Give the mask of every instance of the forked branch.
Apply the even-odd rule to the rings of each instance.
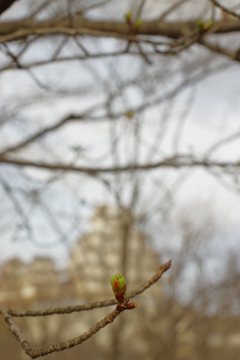
[[[137,305],[134,303],[129,303],[130,298],[132,298],[142,293],[161,278],[162,274],[168,270],[171,266],[171,260],[170,260],[159,268],[158,272],[148,281],[138,287],[133,291],[129,293],[126,299],[122,303],[118,303],[117,307],[104,318],[86,332],[79,336],[71,340],[70,340],[56,344],[50,345],[38,350],[33,349],[29,342],[24,337],[21,330],[12,317],[37,316],[43,316],[57,314],[67,314],[86,310],[90,310],[94,308],[99,308],[112,305],[117,304],[117,299],[96,302],[91,304],[72,306],[73,307],[58,308],[36,311],[19,312],[0,306],[0,313],[4,318],[9,327],[9,329],[19,342],[27,355],[33,359],[53,353],[65,350],[78,345],[89,339],[100,330],[113,322],[123,311],[134,309]]]

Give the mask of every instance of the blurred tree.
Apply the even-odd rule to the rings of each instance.
[[[86,230],[86,220],[97,205],[116,205],[129,218],[121,229],[122,247],[118,254],[123,274],[127,272],[129,236],[132,227],[150,234],[145,240],[161,247],[173,233],[173,223],[168,222],[180,188],[185,185],[184,202],[191,190],[198,195],[207,178],[212,177],[233,193],[239,195],[239,146],[240,128],[234,116],[239,109],[238,83],[234,89],[230,76],[239,75],[240,47],[239,41],[240,21],[239,8],[235,1],[219,2],[214,0],[148,1],[107,0],[103,1],[63,0],[21,0],[17,1],[0,1],[0,114],[0,231],[3,244],[11,239],[18,244],[26,241],[49,252],[61,243],[67,253],[78,235]],[[114,335],[113,348],[115,360],[120,356],[118,338],[124,327],[120,324]],[[227,73],[225,82],[211,86],[212,75]],[[178,263],[174,277],[185,271],[184,262]],[[193,236],[195,240],[206,236],[207,228]],[[193,238],[185,222],[185,239]],[[202,92],[198,84],[208,80]],[[194,179],[191,186],[186,185],[191,175]],[[221,100],[218,91],[220,87],[223,92]],[[180,257],[189,252],[182,250]],[[201,264],[202,258],[195,258]]]
[[[86,215],[98,204],[110,203],[131,210],[139,224],[144,222],[144,227],[153,216],[160,222],[175,202],[175,194],[198,167],[236,194],[239,188],[239,151],[233,150],[227,158],[222,150],[237,142],[240,135],[239,127],[228,114],[223,114],[219,103],[214,109],[208,102],[204,115],[205,129],[199,128],[197,122],[190,123],[186,120],[200,116],[197,101],[197,84],[213,74],[237,69],[239,46],[235,38],[240,28],[240,22],[236,6],[227,8],[215,1],[183,1],[175,2],[164,1],[157,3],[153,1],[107,1],[101,2],[87,1],[21,1],[5,1],[0,4],[2,14],[0,25],[1,72],[0,167],[0,194],[3,212],[0,222],[3,236],[19,241],[29,240],[36,246],[50,249],[61,243],[67,246],[84,225]],[[215,127],[215,119],[218,115],[222,117],[217,126],[229,126],[224,132],[212,133],[210,125]],[[230,17],[220,17],[222,8]],[[234,100],[229,112],[237,106]]]

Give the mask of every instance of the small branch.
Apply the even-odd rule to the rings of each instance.
[[[172,261],[170,260],[167,262],[159,268],[159,270],[150,280],[136,288],[134,291],[130,292],[130,294],[126,295],[130,298],[132,298],[142,293],[156,282],[161,278],[161,277],[171,266]]]
[[[23,39],[31,35],[47,36],[62,34],[71,36],[82,35],[86,35],[100,37],[110,37],[122,39],[133,42],[139,42],[154,43],[151,41],[143,40],[139,38],[139,35],[154,36],[158,35],[173,39],[178,39],[183,37],[186,32],[190,33],[198,28],[197,22],[196,20],[179,22],[164,22],[158,19],[144,22],[142,26],[138,29],[138,37],[129,33],[129,25],[125,22],[97,21],[88,20],[80,16],[74,19],[74,27],[70,29],[68,18],[59,19],[55,18],[47,21],[36,21],[31,19],[27,19],[16,21],[4,22],[0,23],[0,43]],[[215,32],[217,34],[235,32],[240,30],[240,20],[234,21],[225,21],[224,23],[221,21],[215,23],[218,27]]]
[[[141,18],[141,17],[143,10],[143,9],[145,5],[147,0],[142,0],[139,7],[136,15],[136,19]]]
[[[46,8],[49,4],[49,0],[47,0],[39,6],[35,11],[31,13],[30,19],[34,19],[35,16],[40,12]]]
[[[8,311],[11,316],[16,317],[28,317],[47,316],[55,314],[69,314],[75,312],[88,311],[93,309],[111,306],[117,304],[117,299],[111,299],[109,300],[99,301],[83,305],[70,306],[66,307],[50,309],[34,311],[30,310],[24,311],[21,312],[9,309]],[[140,294],[160,279],[164,272],[166,272],[171,266],[171,260],[170,260],[159,268],[158,272],[148,281],[138,287],[133,291],[127,294],[127,298],[132,298]]]
[[[53,59],[51,58],[46,60],[33,62],[31,63],[25,64],[21,64],[21,70],[25,70],[33,67],[37,67],[58,62],[82,61],[93,59],[105,58],[112,57],[125,56],[125,55],[138,57],[142,55],[137,51],[127,51],[123,51],[109,52],[105,52],[93,54],[80,55],[70,57],[70,56]],[[154,47],[155,51],[145,51],[144,54],[146,56],[171,55],[176,55],[174,51],[160,51],[156,48],[155,44]],[[17,65],[14,61],[4,67],[0,68],[0,72],[1,72],[14,69],[18,69]],[[162,45],[167,46],[171,44],[162,43]],[[83,51],[87,51],[85,48]],[[78,45],[79,47],[79,42]]]
[[[20,29],[13,32],[9,34],[0,36],[0,43],[4,43],[10,41],[14,41],[18,40],[23,39],[31,35],[41,36],[48,35],[46,36],[53,35],[60,35],[60,34],[72,36],[83,35],[87,35],[97,37],[107,37],[121,39],[129,41],[136,43],[140,43],[138,42],[154,45],[162,45],[162,42],[158,42],[140,38],[134,35],[130,35],[121,33],[98,30],[83,28],[72,28],[62,27],[58,27],[44,28]]]
[[[240,50],[238,50],[234,52],[224,48],[217,44],[213,44],[208,42],[205,40],[202,39],[198,41],[198,43],[204,46],[210,50],[214,52],[225,56],[235,61],[239,62],[240,60]]]
[[[142,170],[162,168],[171,168],[194,167],[206,167],[204,168],[215,167],[223,168],[232,167],[240,167],[240,161],[233,162],[229,161],[212,161],[204,159],[195,159],[190,155],[183,156],[179,155],[163,159],[163,160],[154,163],[138,164],[133,164],[124,166],[108,167],[87,167],[77,166],[60,163],[54,163],[38,162],[27,160],[7,157],[0,155],[0,163],[13,164],[22,167],[31,167],[35,168],[51,170],[52,171],[61,170],[77,172],[90,174],[91,175],[95,175],[99,173],[117,173],[122,172]]]
[[[150,60],[142,49],[140,44],[138,42],[137,46],[139,50],[139,54],[141,55],[143,59],[146,63],[148,65],[152,65],[152,61]]]
[[[11,186],[10,188],[9,183],[4,180],[0,174],[0,183],[9,199],[12,203],[15,208],[16,211],[21,219],[23,224],[25,228],[29,239],[31,239],[33,236],[30,224],[28,218],[25,213],[19,200],[14,191],[12,191]]]
[[[161,21],[167,16],[177,9],[182,5],[188,1],[191,1],[189,0],[182,0],[178,1],[178,2],[174,4],[169,8],[160,16],[159,20],[161,20]]]
[[[224,69],[225,65],[223,67],[222,65],[214,70],[205,70],[201,73],[196,75],[196,77],[191,79],[185,79],[173,90],[167,94],[159,97],[151,102],[143,104],[136,108],[129,109],[132,113],[136,114],[150,107],[172,98],[174,96],[179,93],[186,87],[204,79],[209,73],[213,73],[220,70]],[[84,119],[84,115],[89,118],[88,114],[92,111],[97,110],[99,105],[97,105],[93,108],[88,110],[81,114],[77,115],[71,115],[59,121],[59,122],[40,131],[31,136],[26,140],[12,147],[10,147],[1,153],[0,154],[0,162],[6,162],[11,163],[11,160],[3,156],[8,152],[17,150],[27,145],[43,135],[60,127],[66,123],[71,120]],[[120,118],[121,116],[125,116],[126,111],[115,114],[111,114],[111,120]],[[60,170],[67,170],[80,171],[82,170],[74,170],[72,166],[66,165],[60,165]],[[95,120],[106,119],[105,115],[102,117],[95,118]],[[42,167],[35,164],[36,165],[28,165],[30,166]],[[53,168],[50,164],[50,169],[54,169]],[[15,165],[20,165],[21,161],[17,164]],[[130,169],[135,170],[135,167]],[[21,165],[24,166],[29,166],[27,165]],[[94,120],[93,118],[90,120]],[[90,171],[92,172],[92,168]]]
[[[60,308],[38,311],[17,312],[6,308],[0,305],[0,312],[8,325],[10,330],[12,333],[20,343],[26,354],[30,356],[33,359],[64,350],[69,349],[78,345],[89,339],[100,330],[112,322],[119,316],[122,311],[134,309],[137,305],[129,302],[130,298],[139,295],[161,278],[162,274],[168,270],[171,266],[171,261],[169,261],[161,266],[158,272],[148,281],[137,288],[129,294],[128,298],[121,303],[118,302],[117,307],[103,319],[100,321],[86,332],[79,336],[71,340],[48,346],[38,350],[34,350],[22,334],[21,330],[15,322],[12,316],[40,316],[56,314],[64,314],[76,311],[88,310],[95,308],[112,305],[117,303],[117,300],[107,300],[102,302],[98,302],[81,306],[63,308],[60,313]]]
[[[100,3],[90,5],[86,7],[79,11],[81,12],[78,13],[82,14],[86,12],[97,8],[102,7],[109,3],[112,0],[108,0],[104,1]]]
[[[3,155],[9,152],[18,150],[28,145],[46,134],[51,132],[61,127],[67,123],[71,121],[79,120],[83,120],[89,113],[96,110],[100,107],[102,106],[102,104],[92,107],[81,114],[77,115],[70,115],[64,118],[55,124],[45,128],[36,133],[20,143],[5,150],[1,155]]]
[[[6,308],[0,305],[0,312],[5,320],[9,327],[9,329],[16,338],[20,343],[23,349],[24,349],[26,353],[28,349],[31,349],[31,347],[29,343],[24,337],[21,330],[16,323],[12,317],[9,313],[9,309]]]
[[[227,144],[232,141],[236,140],[239,136],[240,138],[240,130],[238,131],[236,133],[236,131],[230,135],[222,139],[209,148],[207,152],[206,151],[207,156],[208,156],[217,150],[221,147]]]
[[[238,14],[235,12],[227,8],[219,3],[218,1],[214,0],[210,0],[214,5],[222,10],[228,14],[240,19],[240,14]]]
[[[111,306],[117,304],[117,300],[115,299],[111,299],[109,300],[99,301],[87,304],[64,307],[60,307],[51,309],[51,308],[47,309],[34,311],[34,310],[21,311],[17,311],[9,309],[9,314],[13,316],[14,317],[30,317],[49,316],[55,314],[59,315],[68,314],[75,312],[88,311],[93,309]]]
[[[100,321],[86,332],[79,336],[71,340],[48,346],[38,350],[34,350],[29,343],[23,336],[21,330],[17,325],[9,313],[7,308],[0,307],[0,311],[9,327],[10,331],[13,333],[16,338],[20,343],[26,354],[30,356],[33,360],[39,357],[45,356],[54,352],[62,351],[79,345],[90,338],[100,330],[105,327],[109,324],[113,322],[120,314],[122,312],[126,310],[130,310],[135,308],[137,306],[129,307],[128,306],[129,299],[126,299],[122,304],[118,304],[115,310],[108,314],[105,318]]]
[[[39,80],[32,71],[32,70],[28,68],[28,69],[25,70],[27,71],[29,75],[37,85],[38,86],[43,89],[45,90],[49,90],[49,87],[46,85],[42,83]],[[10,56],[16,64],[16,65],[18,69],[22,69],[22,68],[18,60],[18,56],[13,55],[9,49],[6,43],[2,44],[4,45],[7,51],[8,56]]]

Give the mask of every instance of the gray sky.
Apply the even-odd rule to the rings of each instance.
[[[194,101],[192,107],[186,116],[178,148],[181,153],[191,153],[198,157],[204,154],[215,142],[240,130],[240,103],[239,99],[240,89],[240,66],[233,64],[228,69],[214,75],[209,76],[190,89],[194,94]],[[34,255],[52,256],[60,267],[65,262],[72,245],[81,233],[90,228],[87,221],[93,210],[92,204],[112,203],[112,199],[97,181],[86,182],[74,175],[70,179],[71,186],[58,185],[42,196],[47,205],[50,198],[58,209],[76,209],[76,217],[73,231],[68,231],[72,222],[62,216],[61,225],[69,240],[69,246],[60,245],[51,250],[37,248],[27,241],[12,241],[12,232],[5,228],[11,226],[11,205],[5,200],[3,209],[0,214],[8,219],[3,221],[5,229],[1,237],[0,263],[14,256],[19,256],[28,262]],[[221,231],[233,234],[233,238],[238,234],[240,221],[240,198],[238,193],[228,189],[216,177],[201,169],[185,172],[191,174],[176,193],[174,197],[177,209],[192,203],[203,202],[211,204],[219,221]],[[52,101],[31,105],[24,109],[17,124],[7,126],[0,129],[0,147],[15,143],[33,130],[39,121],[42,125],[52,123],[67,113],[86,109],[94,103],[104,101],[105,97],[101,91],[101,85],[96,85],[94,94],[82,96],[80,101],[78,96]],[[54,149],[56,158],[60,157],[68,162],[72,160],[67,146],[80,145],[87,148],[92,157],[98,157],[108,151],[107,140],[109,129],[107,122],[95,124],[70,123],[57,132],[58,136],[50,135],[42,142],[49,147],[50,153]],[[53,86],[57,84],[63,87],[68,85],[80,87],[84,84],[90,84],[92,80],[84,64],[72,63],[67,69],[58,64],[52,72],[50,68],[33,70],[41,81],[47,80],[48,85]],[[0,73],[0,102],[2,106],[9,103],[10,99],[21,100],[36,91],[36,85],[26,72],[18,71]],[[190,94],[188,87],[174,102],[174,109],[161,148],[162,156],[174,154],[174,136],[180,116]],[[146,111],[144,125],[142,132],[142,142],[148,144],[154,138],[163,106]],[[39,238],[56,240],[56,236],[47,225],[43,213],[33,210],[32,219]],[[240,159],[240,138],[211,155],[213,159],[236,160]],[[116,99],[115,110],[121,109],[124,101],[130,106],[139,106],[144,95],[133,87],[128,89],[125,95]],[[119,122],[119,129],[126,139],[119,146],[120,162],[125,163],[132,150],[132,143],[127,129]],[[129,78],[139,66],[138,60],[121,59],[118,63],[114,63],[120,74],[126,71]],[[176,177],[174,171],[158,170],[155,175],[169,187],[174,183]],[[4,174],[10,182],[22,186],[24,180],[15,180],[16,171],[4,168]],[[104,80],[109,68],[101,61],[91,62]],[[41,181],[47,173],[28,169],[26,173]],[[34,147],[28,158],[44,157],[41,147]],[[37,45],[30,57],[38,59],[46,55]],[[98,44],[108,49],[115,47],[115,41],[108,40],[104,41],[100,40]],[[158,91],[163,92],[172,85],[166,81]],[[86,201],[89,205],[79,205],[76,193]],[[147,151],[141,146],[141,159],[145,159]],[[145,191],[151,193],[150,181],[145,184]],[[16,9],[3,17],[14,16]],[[26,11],[18,6],[17,16],[21,15],[20,11]],[[94,48],[94,43],[91,39],[87,46]],[[165,201],[164,197],[159,196],[159,202]],[[50,45],[46,43],[46,54]],[[110,159],[103,164],[110,164]],[[240,241],[237,236],[235,242]],[[187,56],[191,56],[190,51]]]

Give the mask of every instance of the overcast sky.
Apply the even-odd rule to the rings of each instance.
[[[182,153],[189,152],[197,156],[208,150],[214,142],[240,130],[240,65],[232,64],[230,68],[200,81],[194,88],[194,101],[185,123],[179,145],[179,149]],[[61,244],[51,249],[35,247],[27,241],[19,241],[13,242],[8,232],[2,234],[1,240],[0,263],[16,256],[28,261],[34,256],[52,256],[60,267],[65,263],[72,245],[83,232],[91,229],[86,220],[92,215],[93,207],[88,204],[100,204],[111,200],[100,187],[95,183],[90,186],[84,184],[84,198],[90,203],[79,208],[74,195],[74,190],[57,187],[45,196],[52,196],[58,207],[78,207],[81,223],[68,235],[69,246]],[[228,242],[234,247],[239,242],[240,224],[240,194],[227,189],[217,179],[204,170],[200,169],[190,170],[186,181],[176,193],[175,198],[176,206],[180,208],[185,205],[189,206],[193,203],[199,202],[211,204],[220,222],[222,231],[231,235],[235,239]],[[64,137],[64,146],[77,144],[81,143],[83,147],[88,145],[90,139],[95,145],[92,155],[104,154],[106,150],[106,124],[84,125],[71,123],[60,130],[58,139],[52,139],[55,143],[57,149],[63,145],[61,141]],[[43,109],[40,104],[29,108],[24,115],[30,119],[40,119],[44,118],[50,121],[54,121],[63,114],[88,107],[93,101],[89,96],[80,104],[77,98],[53,103],[46,104]],[[0,101],[2,105],[19,94],[19,88],[23,94],[30,93],[34,84],[25,72],[17,71],[0,73]],[[176,128],[179,115],[183,109],[181,101],[189,95],[187,91],[177,101],[166,138],[164,140],[164,154],[170,154],[173,150],[173,135]],[[240,137],[231,144],[223,147],[214,155],[217,159],[236,160],[240,158]],[[83,66],[73,63],[68,72],[61,75],[61,83],[65,84],[74,75],[74,81],[82,82],[87,81],[88,76]],[[23,130],[13,132],[11,127],[0,129],[0,146],[13,143],[17,139],[22,137]],[[44,220],[40,213],[36,213],[34,221],[35,225],[38,229],[39,236],[45,239],[50,238],[54,240],[54,234],[44,228]],[[144,134],[146,141],[154,136],[156,130],[154,126],[159,119],[154,112],[149,111],[149,125]],[[133,88],[128,95],[132,106],[137,106],[139,101],[138,95]],[[9,170],[8,176],[12,178],[16,169]],[[70,222],[62,223],[66,232]],[[29,175],[38,174],[35,170],[28,170]],[[32,57],[40,56],[36,49]],[[54,79],[50,77],[50,81],[58,81],[59,77]],[[102,101],[101,95],[98,94],[98,102]],[[44,70],[41,76],[44,80]],[[14,14],[14,9],[12,11],[9,16]],[[68,156],[66,150],[65,160]],[[6,210],[2,209],[0,215]]]

